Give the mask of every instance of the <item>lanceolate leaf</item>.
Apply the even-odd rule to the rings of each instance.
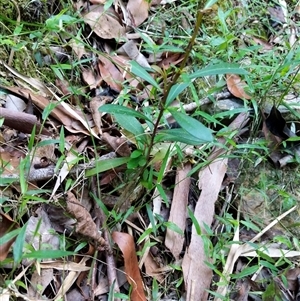
[[[179,83],[172,86],[166,100],[166,106],[169,106],[174,99],[183,91],[192,83],[190,82],[188,83]]]
[[[198,139],[195,137],[189,134],[188,132],[181,128],[175,129],[163,130],[158,133],[155,137],[155,142],[159,142],[163,141],[163,142],[167,141],[176,142],[181,142],[190,145],[199,145],[204,143],[211,142],[206,140]]]
[[[238,64],[228,63],[219,63],[221,64],[212,65],[199,70],[189,75],[189,78],[192,79],[200,77],[215,75],[224,74],[248,74],[248,73],[245,69],[240,68]]]
[[[153,79],[151,75],[146,71],[144,67],[140,66],[137,62],[133,61],[130,62],[131,66],[131,72],[135,75],[143,79],[149,83],[156,88],[157,88],[157,90],[161,91],[161,89],[157,82]]]
[[[136,136],[140,136],[139,137],[143,136],[144,132],[144,129],[139,121],[134,117],[121,114],[114,114],[116,120],[119,125],[123,128]]]
[[[147,117],[143,114],[130,108],[119,105],[113,104],[106,104],[100,107],[99,106],[99,111],[104,112],[106,112],[112,114],[122,114],[135,117],[152,122],[152,120]]]
[[[92,176],[101,172],[102,172],[115,168],[128,162],[130,158],[128,157],[124,157],[122,158],[115,158],[104,160],[102,160],[96,163],[96,167],[88,170],[86,170],[85,175],[87,177]]]
[[[211,130],[206,127],[200,122],[194,118],[191,117],[187,115],[177,111],[171,111],[171,113],[174,118],[182,128],[184,130],[190,134],[195,139],[200,141],[209,142],[213,141],[213,137],[211,131]]]

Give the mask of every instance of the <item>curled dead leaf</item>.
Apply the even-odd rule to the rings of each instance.
[[[91,216],[87,210],[83,207],[79,201],[78,201],[73,193],[69,191],[66,196],[67,202],[67,208],[68,213],[72,215],[77,221],[76,226],[76,230],[75,230],[78,234],[82,235],[87,238],[91,239],[96,242],[98,247],[102,248],[107,249],[107,244],[103,237],[102,237],[95,224]]]
[[[250,96],[246,93],[244,89],[247,85],[238,75],[234,74],[227,74],[226,78],[227,86],[227,87],[231,94],[238,98],[249,99],[251,99],[251,96]]]
[[[245,82],[241,80],[241,79],[238,75],[234,74],[227,74],[226,79],[228,89],[235,97],[243,99],[251,99],[251,95],[250,97],[245,91],[244,88],[247,86]]]

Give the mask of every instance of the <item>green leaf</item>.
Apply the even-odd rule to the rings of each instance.
[[[213,65],[206,67],[191,74],[189,76],[190,79],[207,76],[213,75],[226,74],[240,74],[244,75],[249,73],[247,71],[241,68],[240,68],[238,64],[226,63],[221,63],[219,64]]]
[[[252,275],[259,269],[259,266],[258,265],[254,265],[254,266],[244,268],[240,273],[234,275],[233,274],[231,278],[234,279],[241,279],[247,276]]]
[[[143,137],[144,133],[144,129],[139,121],[134,117],[121,114],[114,114],[116,120],[119,125],[123,128],[136,136],[142,136],[139,138]]]
[[[190,82],[186,83],[179,83],[172,86],[167,97],[166,102],[166,106],[169,106],[174,99],[183,91],[192,83]]]
[[[207,141],[200,140],[195,137],[191,135],[186,131],[181,128],[177,128],[179,129],[175,129],[161,130],[155,137],[155,142],[164,142],[168,141],[173,142],[181,142],[190,145],[198,145],[209,142]]]
[[[99,111],[102,112],[106,112],[112,114],[123,114],[129,116],[136,117],[141,119],[150,121],[152,124],[152,120],[143,114],[131,108],[125,107],[120,105],[112,104],[106,104],[104,105],[99,107]]]
[[[195,138],[199,140],[200,141],[208,142],[212,142],[213,141],[213,137],[211,131],[211,130],[206,127],[200,122],[194,118],[191,117],[183,113],[176,111],[171,111],[171,113],[174,118],[182,128],[183,129]]]
[[[195,216],[194,215],[193,211],[188,207],[187,210],[188,208],[188,214],[191,219],[194,226],[196,230],[196,233],[199,235],[201,235],[201,228]]]
[[[33,251],[29,253],[23,255],[23,258],[31,258],[40,259],[57,258],[72,255],[74,255],[74,252],[59,250],[40,250],[36,251]]]
[[[21,261],[23,253],[23,247],[25,239],[27,224],[27,222],[21,229],[21,230],[16,239],[13,246],[13,253],[14,261],[15,263],[19,263]]]
[[[101,172],[103,172],[117,167],[121,165],[125,164],[129,161],[130,157],[125,157],[121,158],[116,158],[104,160],[99,160],[96,164],[95,168],[90,169],[85,171],[85,176],[88,177],[92,176]]]
[[[140,66],[136,61],[132,61],[130,62],[131,66],[131,72],[135,75],[143,79],[149,83],[158,90],[161,91],[161,89],[157,82],[153,79],[151,75],[146,71],[144,67]]]
[[[174,223],[172,222],[164,222],[163,225],[173,231],[181,235],[184,235],[184,233],[181,228]]]

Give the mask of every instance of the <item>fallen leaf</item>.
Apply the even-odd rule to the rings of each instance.
[[[123,157],[130,157],[131,153],[131,151],[129,147],[127,141],[128,143],[127,139],[118,137],[112,136],[106,132],[107,133],[103,133],[102,137],[105,142],[118,154]]]
[[[92,5],[89,12],[83,16],[84,21],[88,24],[95,33],[95,34],[104,39],[114,39],[114,38],[118,39],[125,35],[125,29],[120,23],[116,14],[112,8],[105,10],[103,5]]]
[[[245,91],[244,88],[247,86],[245,82],[241,80],[241,79],[238,75],[234,74],[227,74],[226,79],[228,89],[235,97],[243,99],[251,99],[251,95],[250,97]]]
[[[67,207],[66,209],[69,214],[75,218],[77,222],[76,224],[75,231],[86,238],[91,239],[95,242],[98,248],[103,249],[101,248],[107,249],[107,244],[106,242],[99,232],[94,221],[93,220],[90,214],[81,204],[76,198],[74,194],[70,191],[66,193]]]
[[[102,81],[102,80],[101,76],[91,69],[89,68],[90,69],[84,68],[82,72],[82,77],[84,81],[89,87],[91,89],[95,89],[99,87]]]
[[[146,58],[139,50],[136,44],[133,40],[129,40],[131,41],[127,41],[122,47],[117,50],[117,53],[124,54],[124,53],[128,55],[128,56],[131,60],[135,60],[140,65],[145,68],[151,68]]]
[[[133,20],[133,24],[131,24],[135,27],[137,27],[141,24],[148,18],[149,2],[150,1],[144,0],[129,0],[128,4],[127,5],[127,9],[129,12]]]
[[[187,176],[191,168],[191,163],[186,163],[182,168],[178,168],[176,176],[175,186],[171,208],[170,214],[169,221],[176,225],[184,232],[186,224],[187,208],[189,195],[190,185],[190,177]],[[165,242],[166,247],[171,251],[176,260],[179,260],[179,256],[182,250],[184,242],[184,236],[174,231],[167,227]]]
[[[18,228],[19,228],[18,224],[14,221],[6,214],[4,214],[0,212],[0,261],[3,261],[7,256],[10,250],[11,245],[13,244],[16,238],[16,237],[2,244],[1,239],[4,235]]]
[[[132,285],[132,291],[130,300],[135,301],[146,301],[145,294],[143,288],[143,284],[138,265],[138,262],[135,249],[135,244],[132,236],[126,233],[117,232],[113,232],[112,237],[114,241],[119,247],[123,254],[124,258],[125,267],[125,271],[127,278],[128,282]]]
[[[118,91],[118,92],[122,90],[122,84],[124,80],[122,73],[114,64],[111,60],[106,58],[103,56],[99,56],[98,62],[98,66],[101,74],[102,79],[112,88]]]
[[[199,172],[199,183],[198,185],[201,192],[200,196],[196,205],[194,215],[199,224],[202,234],[206,233],[204,225],[210,228],[214,214],[214,205],[219,193],[226,172],[228,157],[222,158],[222,154],[226,153],[226,148],[222,147],[216,147],[208,159],[211,163]],[[203,237],[197,233],[195,225],[193,225],[192,228],[191,242],[183,258],[182,266],[187,295],[187,300],[197,300],[206,301],[208,296],[207,290],[210,286],[212,275],[212,271],[205,262],[209,262],[210,258],[207,257],[204,246]],[[241,113],[236,118],[228,127],[232,130],[239,130],[248,122],[248,113]],[[219,141],[221,145],[225,144],[225,140],[219,137]]]

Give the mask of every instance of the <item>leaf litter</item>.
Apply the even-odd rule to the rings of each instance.
[[[247,100],[243,112],[231,113],[236,119],[220,117],[218,123],[229,122],[221,132],[214,122],[218,119],[210,117],[212,131],[203,126],[201,133],[194,131],[202,123],[185,117],[181,111],[170,110],[165,116],[166,120],[174,116],[174,133],[160,145],[165,128],[159,129],[157,143],[149,155],[154,168],[145,168],[143,177],[149,176],[154,182],[141,181],[132,188],[129,170],[145,167],[144,152],[135,152],[146,146],[148,137],[144,130],[154,128],[157,116],[148,110],[157,97],[152,91],[163,91],[162,75],[167,74],[164,81],[171,81],[173,73],[184,59],[184,50],[168,47],[150,30],[153,18],[160,9],[181,8],[175,1],[152,2],[144,1],[113,1],[108,8],[105,1],[76,2],[77,13],[82,17],[85,27],[67,27],[74,37],[64,46],[52,48],[53,57],[44,55],[42,65],[52,65],[53,60],[74,59],[83,60],[75,74],[54,73],[58,78],[50,84],[22,73],[1,60],[1,64],[14,79],[0,82],[0,89],[8,95],[0,112],[0,117],[4,119],[0,134],[1,183],[0,266],[9,270],[9,264],[15,262],[22,272],[16,271],[13,283],[21,279],[23,285],[16,288],[12,284],[4,287],[0,276],[1,298],[7,300],[8,296],[60,300],[66,295],[77,300],[89,295],[92,299],[98,296],[116,295],[116,300],[131,290],[131,300],[156,300],[219,300],[221,296],[234,296],[230,280],[240,273],[244,273],[245,284],[238,292],[236,300],[246,300],[251,293],[263,290],[263,301],[276,290],[277,296],[293,296],[283,300],[289,300],[298,295],[299,288],[295,283],[299,273],[298,269],[287,266],[285,275],[287,287],[278,276],[271,280],[270,265],[273,258],[299,257],[298,250],[266,241],[253,245],[281,220],[295,211],[296,207],[282,205],[281,210],[268,225],[248,223],[246,228],[239,226],[247,223],[247,210],[235,209],[237,225],[228,246],[223,247],[223,267],[214,266],[216,258],[210,252],[213,241],[212,228],[224,217],[219,207],[225,191],[231,186],[235,195],[239,195],[239,176],[227,182],[229,161],[250,136],[249,111],[257,109],[253,95],[253,84],[237,64],[232,70],[230,65],[221,63],[185,74],[191,82],[176,86],[182,92],[187,87],[194,89],[198,76],[211,76],[216,70],[225,75],[222,83],[224,90],[207,94],[201,99],[193,93],[193,102],[174,102],[175,108],[194,113],[204,104],[215,110],[214,103],[224,96],[233,103],[237,99]],[[261,105],[259,109],[264,119],[262,130],[269,153],[268,157],[281,167],[298,157],[297,132],[293,123],[287,121],[275,104],[269,110]],[[287,44],[295,48],[298,29],[296,23],[291,25],[285,1],[281,1],[279,6],[269,6],[267,10],[274,30],[264,38],[249,32],[240,36],[242,47],[253,45],[261,47],[256,55],[263,55]],[[217,133],[216,147],[204,149],[206,155],[199,161],[203,146],[198,146],[204,134],[208,142],[214,140],[212,133]],[[249,272],[244,260],[259,256],[270,261],[264,266],[252,265]],[[99,106],[121,103],[126,110],[118,113],[99,111]],[[41,261],[25,258],[32,251],[48,251],[50,249],[59,253],[45,253]],[[246,241],[242,241],[239,234],[246,235],[248,225],[257,232]],[[268,284],[262,286],[255,276],[264,274],[269,280]],[[188,134],[192,135],[191,147],[184,143]],[[179,132],[181,137],[175,144],[167,141],[174,139]],[[154,53],[147,53],[147,46],[157,47]],[[295,71],[284,69],[280,70],[283,76]],[[8,97],[16,97],[13,108]],[[197,165],[201,166],[199,174],[195,177]],[[204,14],[214,14],[214,7]],[[203,116],[208,118],[209,114],[203,108]],[[253,164],[261,166],[261,158]],[[157,292],[157,283],[164,289]],[[28,269],[34,262],[35,267],[32,271]],[[67,240],[68,245],[62,244],[61,239]],[[66,247],[72,254],[65,255]],[[195,178],[199,185],[192,185]],[[222,19],[221,6],[218,15]],[[24,285],[30,278],[30,286]],[[174,100],[170,93],[168,101]],[[15,236],[6,236],[15,231]],[[282,188],[278,193],[284,195]]]

